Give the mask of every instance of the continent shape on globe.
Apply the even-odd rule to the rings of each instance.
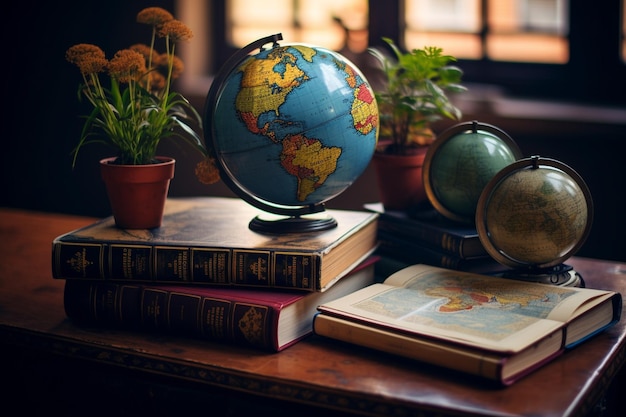
[[[519,266],[552,266],[558,263],[571,252],[583,238],[587,229],[588,215],[588,207],[585,195],[579,185],[567,174],[552,167],[541,167],[536,169],[527,169],[514,172],[500,182],[491,194],[485,207],[485,226],[489,234],[489,240],[497,250],[513,260]]]
[[[318,47],[296,44],[267,49],[245,59],[225,80],[218,95],[213,119],[217,155],[235,180],[247,192],[268,202],[289,206],[324,202],[344,191],[366,168],[374,151],[378,135],[378,110],[372,89],[360,71],[338,53]]]

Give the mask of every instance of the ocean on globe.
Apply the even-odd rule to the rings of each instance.
[[[490,255],[503,264],[514,268],[537,269],[552,267],[559,264],[575,253],[585,240],[590,229],[593,209],[590,193],[581,177],[568,166],[558,161],[545,158],[532,157],[521,160],[502,170],[486,187],[480,199],[476,216],[476,224],[480,239]]]
[[[339,53],[321,47],[301,44],[275,44],[271,47],[247,56],[226,75],[216,94],[213,114],[209,115],[215,152],[224,171],[243,192],[272,205],[295,207],[323,203],[340,194],[362,174],[371,160],[378,137],[378,111],[372,88],[359,69]]]
[[[452,220],[469,223],[474,223],[477,203],[483,189],[496,173],[522,156],[517,144],[505,133],[496,127],[486,124],[474,122],[456,124],[443,132],[430,147],[426,156],[424,168],[424,183],[428,198],[434,207],[442,214]]]

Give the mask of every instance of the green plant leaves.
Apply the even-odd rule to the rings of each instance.
[[[462,92],[468,89],[461,84],[463,70],[452,64],[457,59],[453,56],[443,54],[442,48],[431,46],[404,52],[389,38],[382,38],[392,50],[394,56],[390,58],[377,49],[370,48],[370,53],[379,60],[386,81],[384,88],[375,92],[380,114],[381,132],[391,136],[396,153],[402,153],[414,143],[413,135],[430,135],[430,123],[443,117],[459,120],[462,116],[461,111],[449,99],[447,92]]]

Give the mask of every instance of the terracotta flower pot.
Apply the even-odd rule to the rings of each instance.
[[[372,160],[375,166],[378,182],[378,188],[382,204],[386,209],[393,210],[405,210],[427,201],[427,197],[422,178],[422,169],[427,150],[427,146],[419,149],[417,153],[410,155],[395,155],[379,153],[375,153]]]
[[[156,157],[161,163],[142,165],[119,165],[112,163],[116,158],[112,157],[100,160],[101,175],[106,187],[108,197],[116,224],[119,228],[134,229],[146,229],[159,227],[162,222],[165,202],[168,194],[170,180],[174,177],[175,159],[167,157]]]

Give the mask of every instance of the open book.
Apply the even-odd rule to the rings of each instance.
[[[319,306],[312,326],[316,334],[446,367],[493,380],[507,386],[561,354],[561,353],[616,323],[620,319],[622,298],[620,293],[586,288],[562,287],[476,274],[418,264],[407,267],[391,275],[382,283],[377,283]]]

